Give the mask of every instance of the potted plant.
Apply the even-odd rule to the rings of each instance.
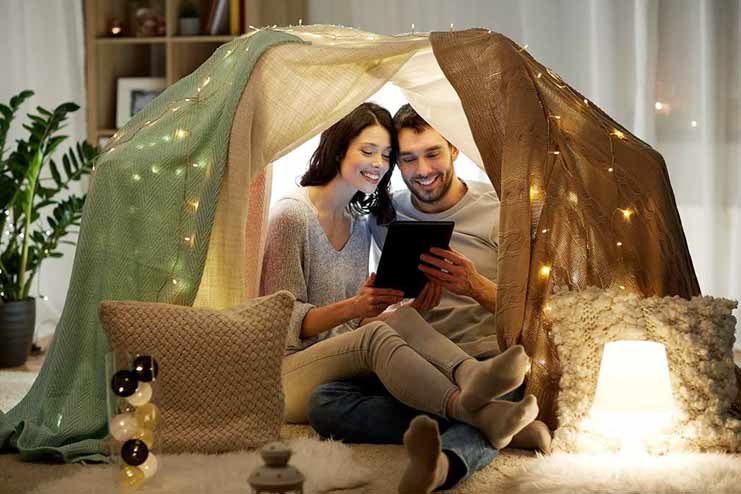
[[[180,35],[198,35],[200,32],[200,20],[197,9],[191,0],[184,0],[180,3],[179,10],[179,29]]]
[[[63,257],[58,248],[61,243],[75,244],[65,238],[81,220],[84,197],[66,193],[70,185],[91,172],[97,151],[86,142],[78,143],[62,155],[61,167],[51,157],[67,136],[59,134],[69,114],[79,109],[75,103],[64,103],[52,111],[37,106],[36,113],[27,114],[30,121],[22,126],[28,133],[26,138],[17,139],[12,150],[5,147],[10,127],[22,103],[33,95],[33,91],[24,91],[10,99],[9,104],[0,104],[0,367],[12,367],[22,365],[27,358],[33,339],[35,321],[35,301],[29,294],[32,282],[44,259]]]

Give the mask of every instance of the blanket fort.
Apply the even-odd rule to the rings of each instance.
[[[388,37],[336,26],[304,26],[255,30],[220,47],[201,67],[173,85],[118,131],[99,157],[84,212],[70,286],[62,316],[42,371],[24,401],[0,418],[0,443],[20,451],[26,460],[55,455],[67,461],[102,460],[102,440],[106,434],[104,366],[106,339],[98,319],[98,303],[105,299],[150,301],[222,308],[256,296],[270,193],[270,164],[338,120],[390,81],[399,86],[413,107],[436,129],[486,171],[501,200],[496,333],[502,348],[521,342],[534,360],[527,391],[537,396],[543,420],[556,427],[554,404],[560,372],[558,358],[541,320],[552,286],[619,288],[647,295],[677,295],[687,298],[700,293],[664,161],[656,151],[630,133],[508,38],[484,29]]]

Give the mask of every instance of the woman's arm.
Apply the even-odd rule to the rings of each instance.
[[[354,319],[363,319],[362,324],[369,321],[383,313],[389,306],[399,303],[403,298],[403,292],[397,290],[376,288],[372,287],[376,276],[374,272],[366,281],[363,286],[354,297],[330,305],[312,308],[304,318],[301,334],[303,338],[313,337],[338,325]]]

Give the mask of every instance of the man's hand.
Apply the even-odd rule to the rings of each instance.
[[[478,273],[473,262],[455,249],[441,249],[433,246],[428,253],[422,254],[420,258],[423,263],[418,267],[432,282],[456,294],[471,297],[478,301],[489,280],[484,281],[483,276]]]
[[[429,281],[415,299],[407,303],[402,304],[402,306],[408,306],[417,310],[420,314],[437,306],[440,301],[442,293],[442,287],[435,282]]]
[[[398,290],[377,288],[373,287],[377,275],[373,272],[358,292],[353,299],[353,306],[356,313],[355,317],[361,319],[368,318],[372,318],[379,315],[390,306],[398,303],[403,300],[403,292]]]

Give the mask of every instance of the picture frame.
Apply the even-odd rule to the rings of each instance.
[[[116,128],[120,128],[124,126],[132,116],[143,108],[160,94],[166,87],[166,80],[163,78],[141,77],[134,77],[132,78],[117,78]]]

